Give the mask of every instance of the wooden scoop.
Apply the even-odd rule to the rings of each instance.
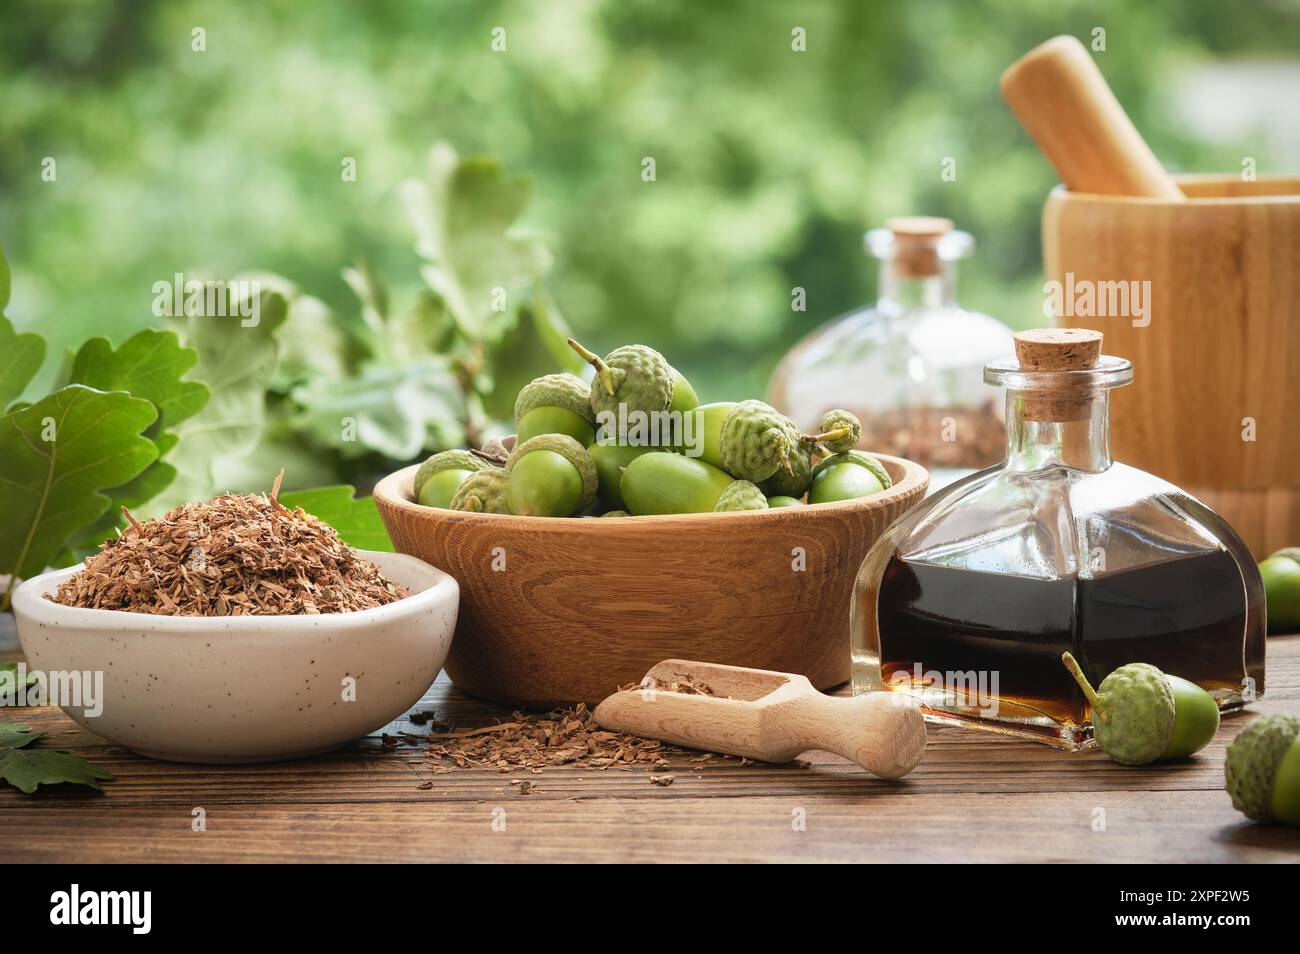
[[[691,747],[770,762],[786,762],[813,748],[841,755],[881,778],[898,778],[910,772],[922,759],[927,735],[920,709],[905,694],[882,691],[851,697],[830,697],[816,691],[805,676],[670,658],[656,665],[647,673],[641,687],[618,692],[602,701],[593,714],[596,722],[604,728]],[[675,685],[711,693],[669,690]]]
[[[1110,195],[1145,196],[1176,200],[1186,198],[1129,119],[1085,47],[1073,36],[1063,35],[1052,38],[1024,55],[1004,72],[1000,85],[1004,98],[1071,191]]]

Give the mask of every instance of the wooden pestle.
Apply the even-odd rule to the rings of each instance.
[[[1000,81],[1001,91],[1008,104],[1071,191],[1097,194],[1154,197],[1169,200],[1183,200],[1185,196],[1157,159],[1119,103],[1086,48],[1073,36],[1061,35],[1044,42],[1007,68]]]

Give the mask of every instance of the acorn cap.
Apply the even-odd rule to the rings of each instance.
[[[1173,732],[1175,712],[1174,694],[1168,680],[1160,669],[1147,663],[1132,663],[1116,669],[1102,681],[1096,692],[1101,706],[1093,714],[1094,735],[1104,752],[1115,761],[1127,765],[1145,765],[1158,759],[1165,751]]]
[[[1014,335],[1016,355],[1021,370],[1053,372],[1082,371],[1096,367],[1101,354],[1102,333],[1090,329],[1074,328],[1046,328],[1019,332]],[[1086,420],[1090,415],[1095,392],[1084,383],[1062,380],[1053,385],[1024,392],[1022,414],[1027,421],[1064,422]]]
[[[811,448],[805,444],[797,444],[792,450],[788,459],[791,468],[781,466],[759,486],[767,496],[788,496],[800,499],[808,490],[812,480],[812,471]]]
[[[856,447],[861,438],[861,423],[858,417],[850,411],[836,408],[824,413],[819,422],[819,434],[806,437],[805,441],[820,443],[832,453],[846,452]],[[817,437],[846,429],[848,433],[841,437],[824,438],[817,442]]]
[[[597,415],[604,411],[618,415],[620,404],[629,412],[660,412],[668,409],[671,403],[675,385],[673,370],[664,357],[656,350],[644,345],[626,345],[613,350],[603,359],[588,350],[571,337],[567,343],[597,370],[591,387],[590,402],[592,411]]]
[[[825,469],[839,463],[853,463],[867,468],[881,484],[883,489],[889,489],[892,485],[892,480],[884,466],[875,458],[861,451],[855,450],[845,452],[821,459],[812,469],[812,475],[814,479]]]
[[[759,483],[765,481],[784,465],[800,442],[799,431],[787,417],[765,402],[750,399],[740,402],[728,412],[723,421],[720,434],[720,448],[724,467],[734,478]]]
[[[517,446],[511,453],[506,463],[505,472],[507,476],[521,457],[535,450],[547,450],[559,454],[571,463],[578,472],[582,481],[582,496],[578,509],[586,509],[595,499],[598,488],[598,474],[595,464],[590,455],[580,443],[570,436],[561,434],[542,434],[534,437]]]
[[[714,512],[722,512],[769,509],[766,497],[760,488],[751,482],[744,480],[736,480],[723,489],[714,508]]]
[[[582,417],[594,427],[596,415],[592,409],[590,388],[586,382],[571,373],[565,372],[543,376],[533,380],[519,392],[514,409],[514,420],[517,425],[526,414],[539,407],[554,406],[568,410]]]
[[[510,514],[506,496],[507,484],[507,476],[504,468],[488,467],[466,477],[453,496],[449,506],[452,510],[499,514]]]
[[[1300,718],[1286,713],[1275,713],[1260,717],[1247,726],[1228,748],[1225,760],[1225,777],[1226,789],[1235,808],[1257,821],[1270,821],[1274,819],[1272,800],[1275,779],[1282,761],[1300,734]]]
[[[425,482],[435,474],[445,470],[459,469],[457,470],[480,471],[492,466],[468,450],[453,449],[439,452],[432,455],[418,468],[413,483],[415,499],[419,499],[420,492]]]

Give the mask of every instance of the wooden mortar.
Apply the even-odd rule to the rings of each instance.
[[[1005,98],[1066,184],[1050,194],[1043,216],[1044,295],[1056,305],[1058,324],[1104,331],[1107,351],[1134,364],[1134,384],[1113,396],[1111,434],[1114,457],[1173,482],[1223,514],[1258,557],[1300,542],[1300,446],[1293,423],[1300,404],[1300,178],[1244,180],[1239,176],[1169,176],[1124,113],[1086,49],[1072,37],[1054,37],[1008,68],[1001,83]]]
[[[1284,546],[1300,545],[1300,437],[1295,428],[1300,408],[1300,178],[1248,182],[1226,175],[1177,178],[1187,199],[1169,200],[1076,194],[1059,187],[1049,197],[1043,216],[1043,249],[1046,278],[1064,287],[1106,288],[1105,283],[1137,281],[1146,290],[1145,317],[1062,314],[1058,322],[1105,332],[1107,353],[1129,359],[1134,366],[1134,383],[1112,394],[1111,435],[1114,458],[1165,478],[1211,506],[1231,523],[1258,559]]]

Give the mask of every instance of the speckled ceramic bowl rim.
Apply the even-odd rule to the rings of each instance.
[[[884,464],[895,466],[903,474],[890,488],[869,496],[844,501],[760,510],[642,516],[631,518],[634,522],[653,520],[673,523],[727,520],[788,520],[811,519],[813,515],[826,516],[861,509],[885,508],[920,487],[928,486],[929,472],[921,465],[904,458],[868,452]],[[427,507],[416,503],[413,498],[413,481],[419,465],[411,465],[386,476],[374,487],[373,496],[387,505],[421,514],[435,513],[450,520],[496,521],[504,529],[512,526],[518,529],[549,527],[596,533],[611,531],[610,520],[577,519],[570,517],[534,517],[466,512]]]
[[[303,632],[319,628],[323,621],[328,621],[332,630],[366,628],[408,616],[436,606],[443,599],[446,590],[457,585],[451,576],[414,556],[390,552],[358,550],[360,554],[386,571],[388,567],[400,565],[404,571],[421,580],[420,588],[406,597],[383,606],[353,612],[310,615],[252,615],[233,617],[164,616],[123,611],[64,606],[47,599],[43,596],[81,569],[80,565],[48,572],[28,579],[15,588],[12,599],[15,614],[40,623],[89,629],[117,635],[126,630],[145,632],[192,632],[199,634],[230,630],[231,621],[238,621],[240,632],[267,633]]]

